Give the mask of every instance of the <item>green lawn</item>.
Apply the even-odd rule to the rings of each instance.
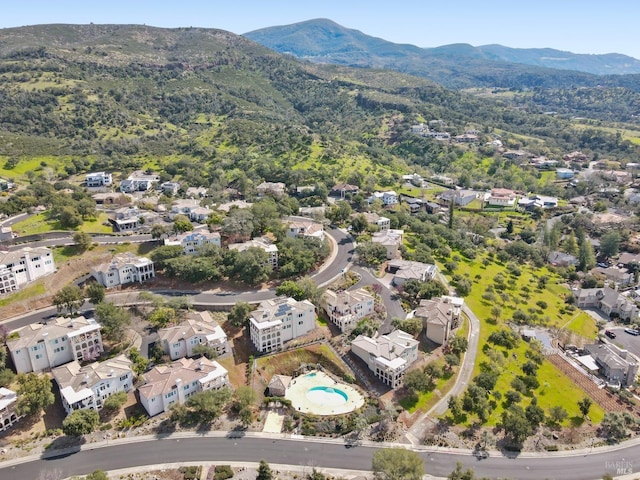
[[[36,282],[36,283],[29,285],[14,293],[0,300],[0,307],[4,307],[13,303],[19,302],[31,299],[35,297],[40,296],[46,294],[46,291],[43,282]]]
[[[511,276],[504,265],[491,261],[483,266],[483,260],[487,256],[481,256],[472,261],[457,258],[459,267],[456,273],[464,275],[471,279],[473,284],[471,294],[464,299],[481,321],[479,348],[474,371],[474,376],[480,373],[480,363],[485,362],[491,363],[489,357],[482,349],[491,332],[507,327],[507,322],[512,320],[513,312],[519,309],[536,318],[538,323],[553,327],[563,327],[575,333],[595,339],[595,324],[591,317],[577,309],[572,312],[568,312],[564,303],[564,295],[569,293],[559,282],[559,276],[545,268],[535,269],[527,265],[518,264],[522,274],[518,277]],[[534,392],[540,406],[547,411],[551,406],[562,405],[567,411],[570,418],[580,416],[576,401],[586,395],[550,363],[545,361],[538,371],[538,378],[540,385]],[[504,396],[506,392],[512,389],[510,385],[515,376],[522,373],[520,366],[527,361],[525,353],[529,347],[526,342],[520,341],[517,347],[505,353],[504,363],[495,390]],[[492,285],[497,274],[502,274],[505,279],[506,288],[502,291],[504,299],[496,289],[496,298],[490,301],[484,300],[482,296],[487,286]],[[488,420],[488,425],[498,425],[503,410],[502,401],[497,401],[496,406]],[[599,422],[605,413],[598,405],[593,405],[590,415],[593,422]],[[543,276],[548,277],[547,285],[543,290],[538,289],[538,279]],[[501,311],[497,322],[492,322],[492,308],[497,306]],[[541,301],[546,302],[546,308],[542,308],[535,303]],[[529,401],[525,396],[521,405],[526,406]],[[505,350],[500,347],[494,347],[493,350]]]
[[[71,161],[70,157],[43,156],[27,158],[20,158],[18,162],[14,167],[9,169],[5,168],[6,163],[9,157],[0,155],[0,178],[3,178],[11,180],[18,180],[26,177],[27,172],[40,172],[47,168],[51,168],[54,172],[59,170],[62,166]]]
[[[13,226],[13,230],[21,235],[31,235],[44,233],[54,231],[62,231],[67,230],[60,225],[58,221],[48,219],[48,213],[44,212],[32,216],[22,221],[17,223]],[[90,233],[111,233],[113,230],[111,226],[103,225],[104,221],[106,223],[108,218],[105,212],[99,212],[97,218],[87,220],[79,227],[75,230]]]

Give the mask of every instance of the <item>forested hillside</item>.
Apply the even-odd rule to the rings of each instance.
[[[5,169],[17,171],[31,159],[41,159],[35,170],[53,169],[60,175],[99,169],[122,171],[154,165],[195,185],[227,185],[246,177],[301,184],[308,182],[332,182],[350,175],[374,176],[379,185],[392,184],[393,176],[420,166],[440,173],[454,169],[466,150],[409,133],[412,124],[443,118],[453,136],[472,126],[486,135],[498,132],[508,148],[530,147],[534,153],[558,155],[576,149],[625,160],[637,156],[637,147],[604,130],[575,129],[562,117],[544,115],[539,102],[554,106],[559,100],[545,99],[542,89],[524,98],[492,95],[487,98],[451,91],[424,79],[394,72],[302,63],[225,31],[200,29],[162,29],[143,26],[49,25],[0,31],[0,151]],[[629,105],[637,105],[637,97],[626,93]],[[621,98],[615,89],[610,102]],[[584,100],[585,106],[593,108],[595,102]],[[624,110],[632,120],[633,109]]]

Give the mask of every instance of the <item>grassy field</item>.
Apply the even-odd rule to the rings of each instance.
[[[60,225],[58,221],[49,219],[47,211],[32,216],[22,221],[17,223],[13,226],[13,230],[21,235],[31,235],[44,233],[54,231],[62,231],[67,230]],[[112,226],[103,224],[109,220],[105,212],[99,212],[97,217],[84,221],[82,225],[75,230],[87,233],[110,233],[113,231]]]
[[[9,295],[1,299],[0,300],[0,308],[14,303],[23,301],[31,299],[46,294],[45,285],[40,281],[25,287],[15,293]]]
[[[515,311],[520,310],[537,319],[538,323],[552,328],[565,329],[593,339],[597,330],[592,318],[578,309],[568,313],[564,301],[564,295],[570,292],[560,284],[560,278],[554,273],[546,269],[534,269],[527,265],[517,264],[521,271],[521,276],[510,275],[505,266],[488,259],[485,255],[472,261],[456,258],[459,266],[456,273],[464,275],[472,280],[472,293],[464,299],[481,321],[479,348],[474,371],[474,376],[480,373],[481,362],[491,363],[490,357],[482,348],[491,333],[503,328],[507,328],[507,322],[511,321]],[[561,405],[568,411],[569,419],[565,422],[576,421],[581,417],[576,401],[586,395],[549,362],[544,362],[537,374],[540,385],[534,392],[540,406],[547,411],[552,406]],[[502,371],[494,390],[503,395],[511,389],[511,383],[515,376],[521,374],[521,365],[527,361],[525,354],[529,347],[526,342],[520,341],[517,347],[505,353]],[[487,300],[482,298],[486,288],[495,283],[495,279],[498,274],[504,276],[506,288],[501,292],[495,290],[495,299]],[[488,421],[488,425],[495,425],[500,422],[500,416],[504,408],[499,400]],[[600,422],[605,412],[594,404],[589,415],[594,423]],[[546,287],[542,289],[538,288],[539,279],[543,276],[548,278]],[[501,310],[498,318],[494,321],[493,307],[497,307]],[[505,351],[500,347],[495,347],[491,350]],[[522,405],[528,404],[528,400],[524,399]],[[537,302],[545,302],[542,308]]]
[[[9,157],[0,155],[0,178],[11,180],[18,180],[27,178],[27,172],[41,172],[48,168],[52,169],[55,172],[59,171],[65,164],[71,161],[71,157],[41,156],[28,158],[20,158],[17,164],[12,168],[5,168]]]

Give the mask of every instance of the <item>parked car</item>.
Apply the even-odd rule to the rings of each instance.
[[[625,328],[624,331],[629,334],[636,336],[640,336],[640,331],[629,328]]]
[[[606,330],[605,333],[606,336],[613,339],[614,338],[616,338],[616,333],[610,330]]]

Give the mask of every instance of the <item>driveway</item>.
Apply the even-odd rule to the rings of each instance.
[[[640,336],[636,336],[626,333],[624,330],[625,327],[615,327],[613,328],[607,328],[616,334],[616,338],[613,339],[607,338],[607,342],[608,341],[619,347],[623,348],[640,358]]]

